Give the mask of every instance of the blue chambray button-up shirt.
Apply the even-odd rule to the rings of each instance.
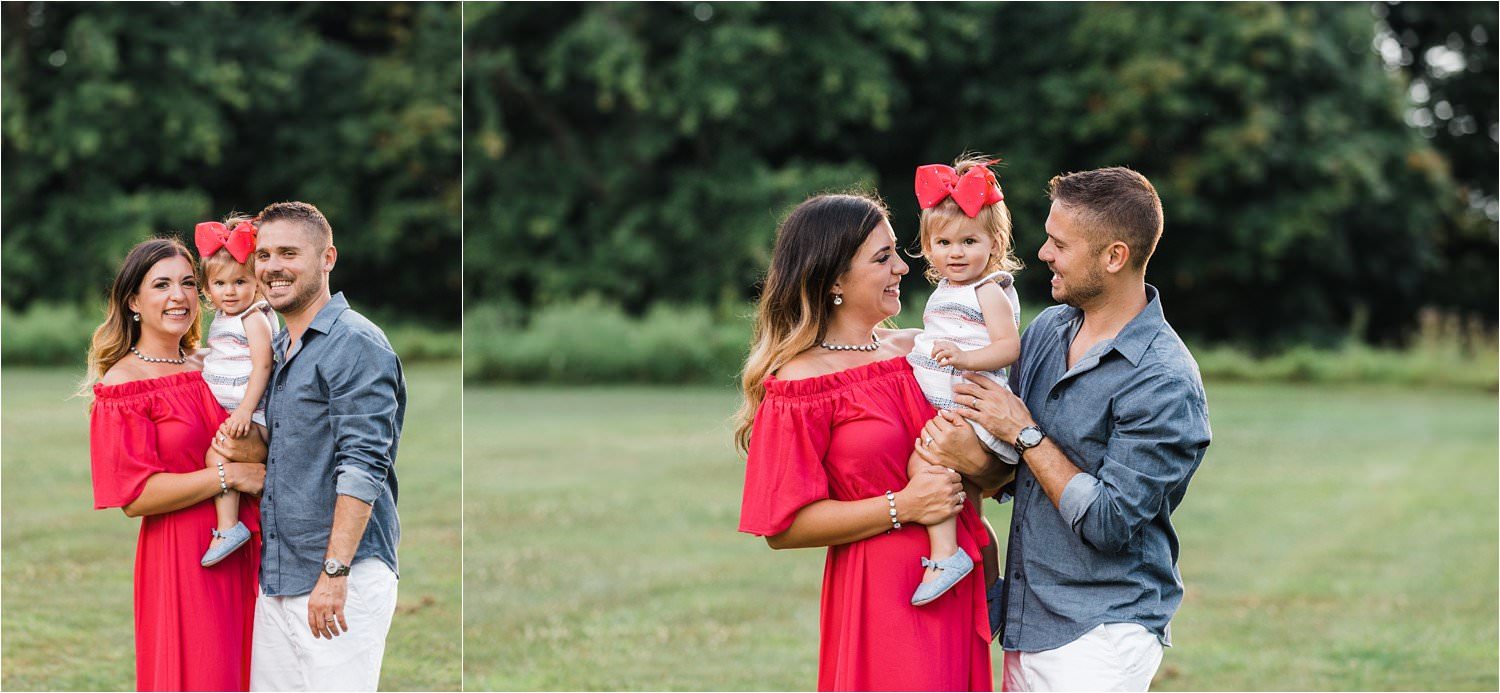
[[[1057,305],[1041,313],[1023,334],[1020,358],[1012,370],[1011,387],[1024,401],[1039,426],[1082,472],[1071,479],[1055,507],[1025,463],[1018,465],[1002,602],[1004,625],[1000,641],[1005,650],[1033,652],[1060,648],[1102,623],[1138,622],[1170,647],[1169,622],[1182,600],[1183,586],[1177,567],[1179,544],[1169,516],[1180,503],[1211,439],[1206,399],[1196,362],[1164,318],[1157,290],[1147,284],[1148,305],[1111,340],[1096,345],[1070,369],[1067,365],[1068,349],[1082,322],[1080,309]]]
[[[266,596],[295,596],[311,592],[321,574],[338,494],[351,496],[372,505],[372,513],[354,559],[378,558],[396,572],[400,525],[396,509],[397,481],[394,465],[406,407],[406,387],[401,364],[381,329],[351,309],[341,291],[319,310],[294,351],[288,353],[290,335],[283,329],[272,342],[276,362],[265,400],[270,433],[267,472],[260,509],[264,544],[259,582]]]

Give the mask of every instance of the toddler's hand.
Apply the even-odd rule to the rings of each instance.
[[[243,438],[250,432],[251,420],[251,414],[241,409],[236,409],[224,423],[221,429],[231,437],[236,438]]]
[[[936,340],[934,344],[932,356],[941,366],[950,367],[962,370],[966,369],[964,353],[955,343],[947,340]]]

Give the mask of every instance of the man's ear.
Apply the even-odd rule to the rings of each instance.
[[[322,271],[325,273],[331,272],[336,264],[337,256],[337,251],[335,246],[331,245],[323,252],[323,260]]]
[[[1118,273],[1128,266],[1130,258],[1130,249],[1128,245],[1122,241],[1114,241],[1105,249],[1106,257],[1105,270],[1110,273]]]

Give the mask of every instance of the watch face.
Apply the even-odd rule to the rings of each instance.
[[[1025,427],[1020,433],[1018,437],[1018,442],[1027,447],[1032,447],[1040,443],[1043,436],[1041,431],[1037,428],[1033,427]]]
[[[324,562],[323,569],[325,573],[331,576],[335,575],[341,567],[337,560],[329,559]]]

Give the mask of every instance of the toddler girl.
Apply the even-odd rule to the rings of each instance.
[[[239,439],[254,432],[266,439],[264,411],[258,407],[272,372],[272,340],[276,322],[269,305],[262,299],[248,261],[254,250],[257,231],[249,217],[231,217],[226,223],[206,222],[198,224],[195,230],[195,243],[202,259],[207,294],[216,311],[208,333],[209,354],[204,359],[203,378],[218,401],[230,414],[222,430]],[[218,524],[212,531],[212,539],[201,561],[203,567],[215,565],[248,541],[251,535],[247,527],[238,520],[239,493],[226,488],[214,501]],[[222,482],[224,471],[221,465],[218,471]]]
[[[964,381],[961,371],[975,371],[1005,386],[1005,370],[1019,355],[1019,302],[1009,272],[1022,267],[1012,253],[1011,222],[1003,194],[985,158],[961,158],[952,168],[938,163],[917,168],[915,187],[921,209],[920,244],[929,266],[925,276],[936,285],[923,313],[924,328],[907,358],[926,397],[935,408],[955,410],[953,385]],[[972,570],[973,560],[957,546],[956,517],[928,528],[932,556],[946,556],[942,560],[921,559],[926,572],[911,601],[916,606],[935,600]],[[997,440],[981,427],[970,422],[983,443],[1012,465],[1019,457],[1012,444]],[[910,471],[913,476],[924,462],[914,457]],[[969,498],[979,498],[974,489],[967,489]]]

